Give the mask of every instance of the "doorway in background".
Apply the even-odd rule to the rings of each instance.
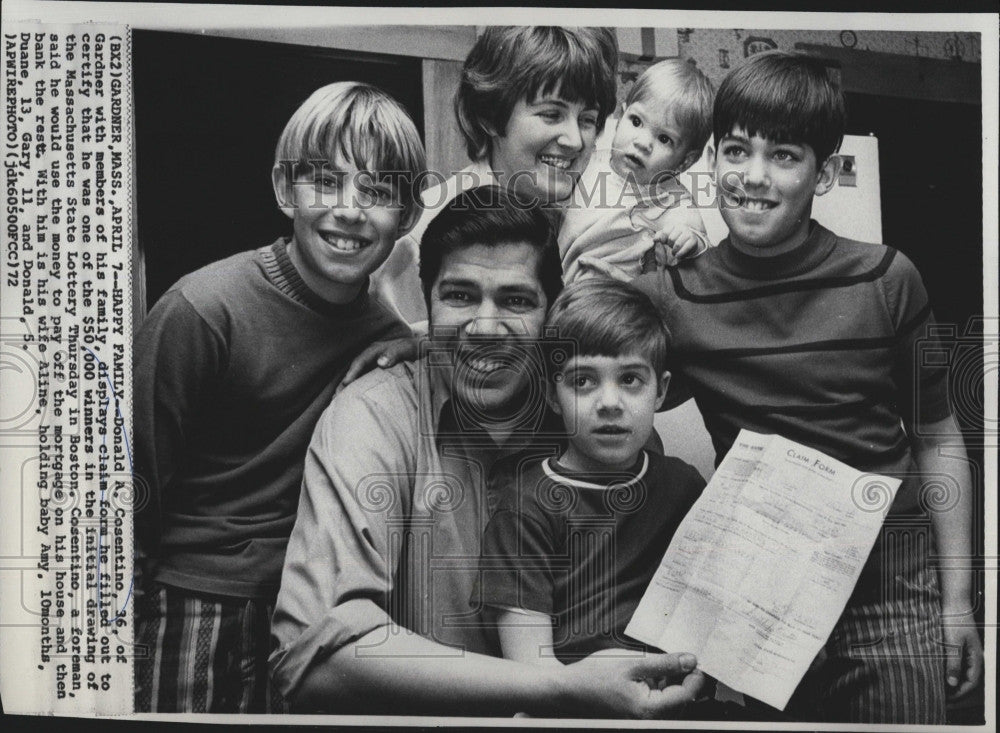
[[[133,32],[133,54],[137,236],[145,262],[145,303],[148,309],[179,277],[215,260],[267,244],[290,231],[290,222],[278,209],[272,192],[270,175],[277,139],[290,116],[312,91],[331,82],[351,80],[367,82],[386,90],[408,110],[423,137],[423,108],[420,60],[287,44],[189,34],[137,30]]]
[[[949,354],[951,369],[949,380],[954,413],[962,429],[972,466],[975,495],[973,553],[982,559],[984,553],[983,528],[990,519],[984,516],[984,387],[986,375],[983,366],[983,217],[981,108],[978,104],[927,100],[847,92],[849,134],[874,134],[878,139],[884,243],[902,251],[914,262],[924,281]],[[948,722],[954,724],[983,724],[983,685],[966,699],[949,703]],[[984,608],[979,607],[976,613],[981,624]],[[981,591],[982,576],[977,583]]]

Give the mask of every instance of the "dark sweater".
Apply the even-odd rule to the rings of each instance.
[[[372,341],[408,334],[408,330],[363,289],[355,302],[337,306],[318,299],[306,286],[287,257],[286,242],[281,239],[270,246],[229,257],[182,278],[156,304],[134,338],[134,428],[136,436],[135,474],[148,485],[149,503],[136,512],[137,543],[153,562],[153,580],[193,591],[240,597],[266,597],[276,595],[286,546],[296,515],[305,453],[315,425],[354,357]]]
[[[706,483],[695,468],[676,458],[645,452],[632,471],[617,475],[585,475],[567,471],[551,459],[531,461],[507,461],[498,465],[490,479],[491,502],[496,504],[483,537],[481,580],[472,600],[473,605],[514,608],[548,614],[554,618],[553,639],[557,658],[568,664],[601,649],[644,647],[623,633],[683,518],[699,496]]]
[[[902,477],[891,513],[922,515],[918,499],[919,479],[904,423],[934,422],[949,416],[947,367],[922,356],[935,344],[927,329],[935,323],[921,278],[908,257],[889,247],[843,239],[813,221],[808,239],[795,250],[775,257],[751,257],[736,250],[726,238],[719,246],[668,271],[646,274],[632,282],[659,303],[674,338],[672,369],[696,399],[720,461],[742,427],[761,433],[776,433],[822,451],[858,469]],[[858,586],[873,587],[880,541]]]

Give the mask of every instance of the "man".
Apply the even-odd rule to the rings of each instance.
[[[476,188],[458,197],[429,225],[421,244],[421,277],[430,316],[431,339],[421,359],[369,374],[342,392],[320,419],[308,454],[298,516],[288,550],[273,628],[280,646],[271,659],[273,679],[296,709],[341,712],[420,713],[480,715],[597,715],[655,717],[674,714],[703,684],[692,654],[672,654],[636,660],[594,656],[567,667],[541,667],[499,659],[496,636],[469,601],[477,571],[481,532],[487,520],[485,482],[494,461],[529,446],[542,452],[556,446],[562,425],[548,420],[531,340],[540,336],[547,308],[560,289],[560,266],[550,226],[544,214],[496,188]]]

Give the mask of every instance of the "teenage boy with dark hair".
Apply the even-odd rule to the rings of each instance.
[[[970,571],[972,480],[948,401],[946,367],[927,367],[916,361],[915,343],[926,337],[934,320],[920,276],[906,256],[889,247],[843,239],[810,219],[813,196],[826,194],[837,181],[845,116],[843,97],[818,60],[782,52],[755,55],[725,78],[716,97],[713,119],[720,209],[731,233],[718,247],[676,268],[642,276],[633,282],[660,302],[675,340],[675,369],[697,402],[721,460],[742,428],[781,435],[823,451],[856,468],[904,479],[853,595],[825,648],[827,662],[805,678],[789,709],[811,719],[869,722],[944,723],[946,686],[958,697],[979,683],[983,654],[972,616]],[[936,475],[948,475],[958,493],[948,510],[929,512],[937,554],[944,560],[937,573],[930,564],[922,481]]]

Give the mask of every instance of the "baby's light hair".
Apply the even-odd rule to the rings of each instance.
[[[691,149],[700,151],[706,144],[712,132],[712,112],[714,100],[714,89],[712,83],[694,64],[678,59],[667,59],[648,67],[639,77],[629,91],[625,102],[626,106],[637,102],[642,103],[655,95],[666,99],[676,122],[690,139]]]
[[[376,87],[361,82],[337,82],[322,87],[312,93],[293,114],[281,134],[276,149],[274,166],[283,168],[293,178],[307,166],[314,171],[321,162],[331,163],[338,158],[360,170],[372,172],[378,179],[393,182],[404,211],[402,221],[407,224],[412,223],[420,213],[419,194],[416,186],[426,169],[425,151],[415,125],[407,112],[395,99]]]
[[[617,357],[634,353],[648,359],[658,375],[667,370],[668,352],[673,339],[659,311],[649,296],[631,285],[607,278],[595,277],[568,284],[550,308],[545,329],[560,341],[571,340],[578,355]]]

